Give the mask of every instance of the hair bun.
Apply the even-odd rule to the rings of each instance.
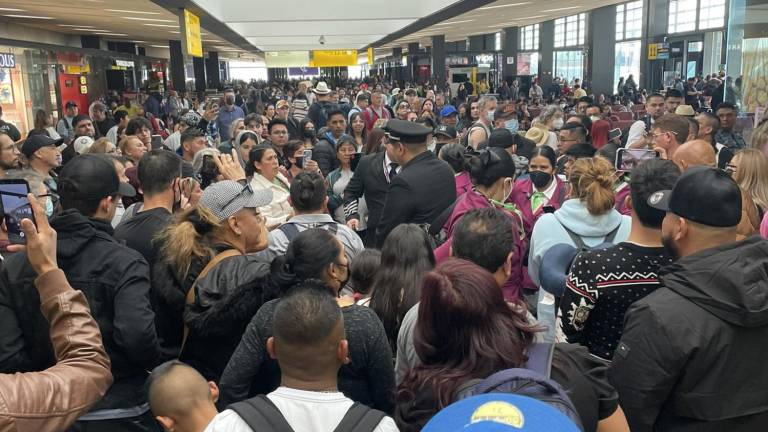
[[[203,236],[210,232],[213,228],[213,225],[202,219],[197,211],[195,211],[189,216],[189,221],[193,226],[198,235]]]

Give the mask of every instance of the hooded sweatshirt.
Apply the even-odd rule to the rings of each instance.
[[[740,242],[723,245],[682,258],[662,270],[661,279],[663,287],[631,306],[626,315],[624,333],[611,365],[611,379],[620,393],[621,402],[632,431],[668,430],[683,431],[750,431],[765,430],[768,420],[768,369],[764,366],[768,355],[768,270],[768,243],[756,236]]]
[[[598,216],[590,214],[587,208],[586,203],[578,199],[571,199],[564,202],[561,207],[553,213],[542,215],[535,224],[533,230],[530,241],[528,268],[529,275],[533,283],[539,287],[539,270],[542,265],[542,258],[549,248],[557,244],[566,244],[577,247],[564,227],[568,228],[579,236],[587,246],[593,247],[604,243],[606,236],[619,227],[613,241],[617,243],[628,239],[631,227],[631,218],[620,214],[614,209]],[[546,325],[548,329],[544,335],[545,342],[555,342],[555,318],[554,296],[543,290],[539,290],[537,313],[537,318],[540,324]]]

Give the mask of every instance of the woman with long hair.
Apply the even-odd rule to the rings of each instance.
[[[272,189],[272,200],[267,204],[259,209],[266,218],[267,227],[271,230],[288,220],[294,212],[288,201],[290,194],[289,180],[280,172],[277,154],[270,144],[259,144],[250,151],[245,171],[250,180],[250,184],[253,190]]]
[[[302,140],[304,144],[305,149],[313,149],[318,141],[316,128],[314,124],[309,117],[307,117],[299,122],[299,128],[302,134]]]
[[[760,122],[757,127],[753,129],[752,134],[750,147],[758,149],[768,158],[768,117],[764,117]]]
[[[258,209],[271,201],[270,190],[254,190],[237,182],[226,180],[211,185],[204,191],[198,205],[182,212],[159,234],[158,241],[162,243],[161,262],[171,280],[154,277],[156,292],[152,297],[165,305],[164,310],[173,312],[177,323],[165,316],[162,320],[166,327],[158,326],[160,337],[175,350],[181,348],[179,358],[199,371],[206,379],[217,381],[238,343],[250,319],[269,296],[267,281],[269,274],[268,266],[259,262],[253,254],[268,247],[267,231],[264,225],[265,220]]]
[[[471,122],[468,115],[468,107],[466,103],[461,103],[457,109],[458,115],[458,119],[456,127],[457,132],[461,132],[463,130],[467,128],[471,125]]]
[[[460,196],[454,205],[450,215],[442,226],[443,230],[448,237],[447,241],[434,250],[436,261],[441,262],[449,258],[452,245],[452,238],[454,229],[459,220],[468,212],[474,209],[491,208],[496,208],[504,211],[515,231],[515,245],[511,267],[511,273],[509,278],[502,288],[504,297],[509,301],[518,301],[521,297],[521,290],[523,282],[523,256],[526,246],[522,221],[515,206],[506,202],[513,190],[514,180],[515,164],[508,152],[501,148],[489,148],[478,153],[469,154],[465,156],[465,165],[471,179],[474,188]]]
[[[452,259],[443,263],[424,277],[417,319],[414,330],[414,348],[422,363],[407,373],[396,392],[395,420],[401,432],[415,432],[421,430],[427,421],[439,411],[457,400],[458,392],[470,381],[484,379],[493,374],[507,369],[523,367],[527,359],[527,353],[539,328],[528,322],[525,308],[506,303],[492,274],[475,264],[464,260]],[[608,382],[608,371],[605,364],[591,356],[585,347],[575,344],[557,344],[554,349],[550,378],[564,388],[576,408],[585,431],[629,431],[626,420],[618,404],[618,393]]]
[[[768,160],[761,150],[753,148],[739,150],[728,164],[728,168],[733,171],[733,178],[742,189],[749,193],[755,205],[757,206],[759,219],[761,220],[768,209]]]
[[[366,142],[367,135],[367,131],[365,127],[365,121],[361,112],[355,112],[351,114],[347,130],[347,134],[354,139],[356,152],[362,152]]]
[[[374,128],[367,133],[367,137],[365,146],[363,150],[363,154],[365,155],[377,153],[384,151],[384,145],[382,144],[382,140],[385,135],[385,131],[380,128]]]
[[[574,238],[578,237],[586,246],[593,247],[603,243],[616,243],[626,240],[630,232],[631,218],[620,214],[615,208],[614,175],[613,165],[602,157],[577,159],[570,169],[569,183],[571,187],[569,197],[555,212],[541,215],[533,227],[528,258],[528,272],[533,284],[539,286],[539,269],[547,264],[542,262],[542,258],[552,245],[562,243],[579,248]],[[556,334],[556,320],[553,295],[540,289],[538,297],[537,317],[540,323],[547,326],[547,330],[544,334],[544,341],[551,342],[561,339],[562,335]]]
[[[338,374],[338,386],[340,391],[353,400],[385,412],[391,412],[394,383],[394,371],[392,365],[392,355],[381,323],[373,311],[363,306],[355,305],[352,298],[338,296],[348,277],[349,266],[344,247],[334,235],[324,229],[311,229],[299,233],[289,244],[285,255],[277,256],[271,264],[272,283],[279,296],[300,283],[312,283],[324,287],[337,297],[342,310],[349,348],[349,362],[342,366]],[[254,394],[268,394],[280,385],[280,372],[276,361],[267,355],[266,342],[273,334],[272,322],[275,308],[279,300],[266,302],[253,318],[223,374],[219,384],[222,399],[225,404],[243,400]]]
[[[35,110],[34,124],[34,128],[47,131],[49,137],[55,140],[57,140],[61,138],[56,129],[53,125],[53,116],[42,109]]]
[[[473,188],[470,176],[467,170],[465,152],[465,147],[459,143],[445,145],[442,149],[441,148],[438,157],[448,163],[454,172],[455,178],[456,194],[457,198],[469,191]]]
[[[264,110],[263,114],[270,122],[275,116],[276,112],[274,104],[270,103],[271,104],[268,104]]]
[[[396,106],[395,113],[397,119],[403,120],[407,120],[407,117],[411,110],[410,104],[405,100],[401,100]]]
[[[304,171],[304,158],[303,156],[305,148],[303,142],[298,140],[291,140],[283,147],[283,151],[287,163],[285,169],[284,174],[289,183],[300,173]]]
[[[555,105],[547,105],[541,112],[534,122],[534,127],[539,127],[546,130],[548,137],[545,144],[554,150],[557,150],[558,144],[558,137],[555,131],[561,129],[564,124],[564,114],[561,108]]]
[[[250,151],[258,145],[259,145],[259,136],[254,132],[250,130],[241,130],[236,136],[232,144],[237,151],[238,159],[242,167],[245,167],[248,160]]]
[[[382,248],[381,264],[377,275],[373,283],[370,305],[382,321],[393,353],[395,353],[398,333],[403,318],[408,311],[418,301],[422,276],[434,267],[435,259],[426,233],[418,226],[414,224],[402,224],[395,228],[387,237]]]
[[[328,209],[336,221],[345,225],[346,221],[344,212],[343,199],[344,191],[352,177],[354,173],[351,165],[352,159],[357,151],[356,148],[356,143],[350,135],[340,137],[337,143],[336,152],[336,156],[339,163],[339,167],[329,173],[327,177],[328,187]],[[364,216],[360,208],[360,203],[365,201],[362,197],[358,204],[358,211],[360,215],[361,222],[365,220],[367,215],[367,207]],[[365,228],[358,226],[358,230]]]

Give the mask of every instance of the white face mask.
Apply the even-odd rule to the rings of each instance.
[[[562,118],[558,118],[553,121],[553,127],[556,129],[560,129],[562,128],[564,124],[564,120]]]
[[[590,120],[591,118],[592,122],[596,122],[600,120],[600,117],[598,116],[590,116]]]

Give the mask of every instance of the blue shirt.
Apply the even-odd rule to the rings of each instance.
[[[244,111],[239,106],[235,105],[232,111],[229,111],[226,106],[222,109],[219,112],[216,122],[215,122],[222,140],[229,140],[230,136],[230,126],[235,120],[244,118],[245,116]]]

